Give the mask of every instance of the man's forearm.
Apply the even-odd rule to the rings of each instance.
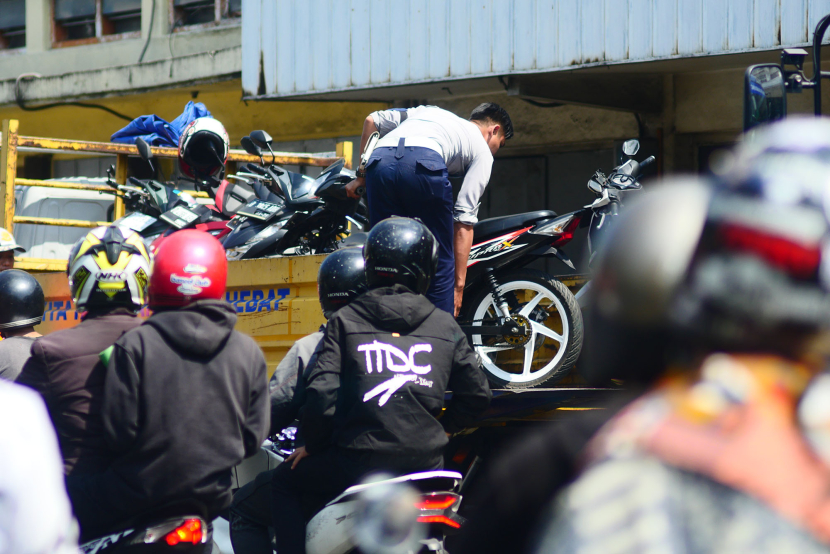
[[[473,226],[455,221],[454,226],[454,235],[453,240],[455,264],[455,279],[454,283],[456,289],[464,287],[466,281],[467,265],[473,239]]]
[[[364,151],[369,138],[372,134],[378,130],[370,114],[364,121],[363,129],[361,137],[360,148],[358,152],[361,156]]]

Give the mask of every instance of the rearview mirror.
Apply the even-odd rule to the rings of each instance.
[[[250,137],[254,144],[260,148],[260,149],[267,148],[270,150],[270,146],[272,142],[272,138],[268,133],[263,130],[256,130],[250,133]]]
[[[255,145],[253,141],[249,136],[245,136],[240,141],[242,148],[249,154],[256,156],[261,157],[261,149]]]
[[[149,161],[153,156],[150,145],[142,138],[138,137],[135,142],[137,148],[140,156],[144,161]]]
[[[632,156],[636,155],[640,148],[640,142],[636,139],[631,139],[624,142],[622,148],[623,153],[627,156]]]
[[[744,104],[744,131],[748,130],[756,126],[784,118],[787,112],[786,99],[786,88],[783,73],[779,65],[771,64],[761,64],[748,67],[745,73]]]
[[[589,180],[587,185],[588,189],[598,195],[602,194],[602,187],[600,184],[593,180]]]

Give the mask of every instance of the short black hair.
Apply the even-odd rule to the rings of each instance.
[[[505,139],[511,139],[514,133],[512,121],[504,108],[495,103],[482,103],[473,110],[470,117],[470,121],[490,121],[499,124],[503,131]]]

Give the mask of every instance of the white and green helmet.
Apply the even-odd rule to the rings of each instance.
[[[25,248],[17,244],[12,234],[4,228],[0,227],[0,252],[12,251],[17,252],[26,252]]]
[[[149,278],[151,266],[151,258],[140,236],[133,231],[113,226],[106,227],[102,226],[94,229],[76,243],[70,254],[67,269],[69,283],[75,306],[77,311],[123,307],[137,311],[146,304]]]

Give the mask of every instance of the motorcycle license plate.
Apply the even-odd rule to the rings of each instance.
[[[138,212],[134,212],[125,216],[115,223],[117,226],[127,228],[139,233],[145,230],[158,220],[152,216]]]
[[[282,205],[260,200],[253,200],[238,211],[238,214],[251,217],[260,220],[266,220],[270,218],[282,208]]]
[[[198,219],[200,215],[183,206],[177,206],[160,216],[162,220],[179,229],[186,227]]]

